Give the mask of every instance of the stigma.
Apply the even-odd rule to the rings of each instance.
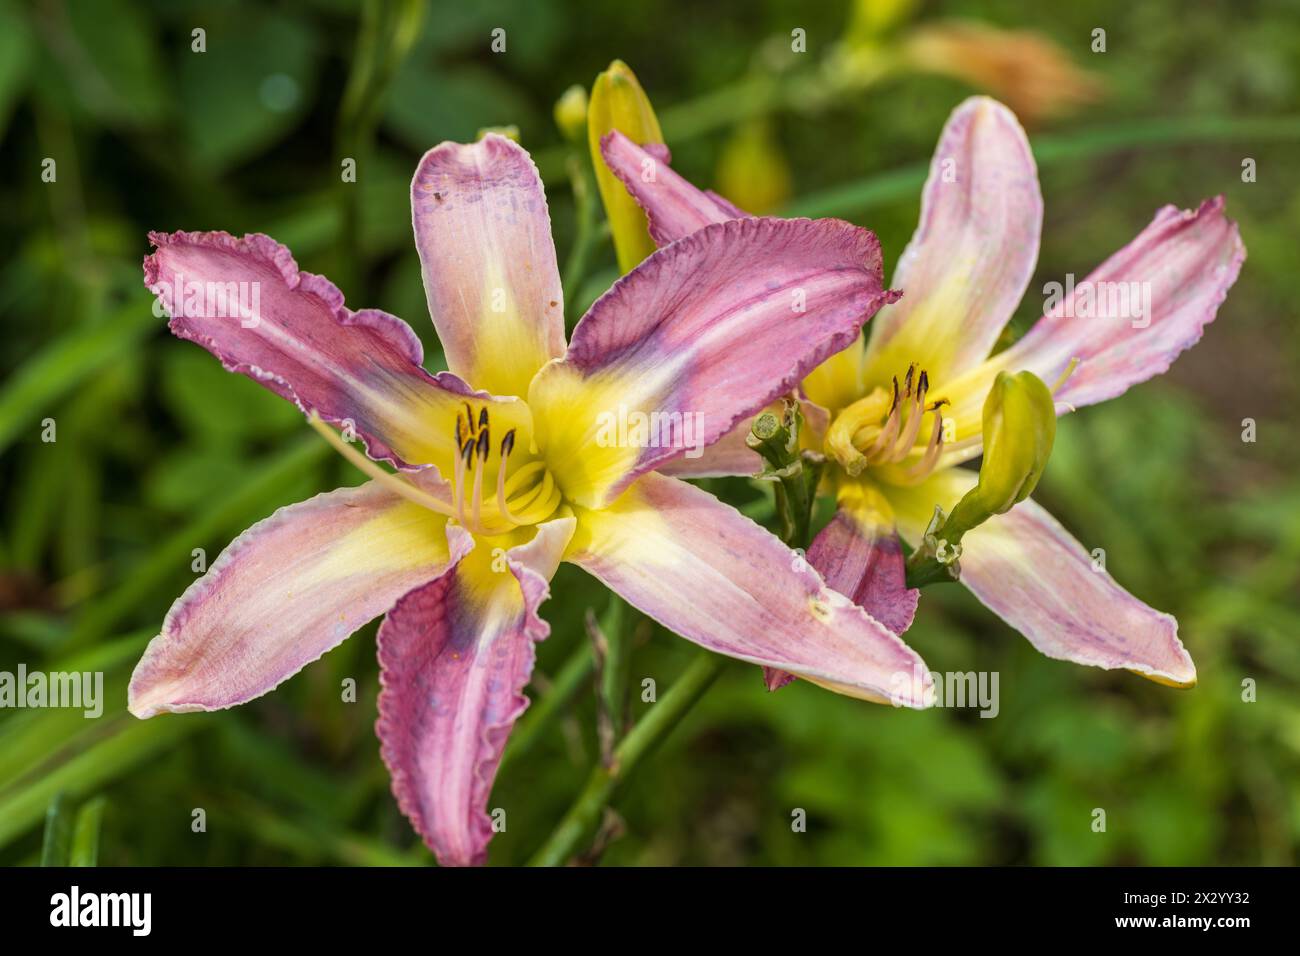
[[[843,410],[827,430],[825,442],[827,452],[845,468],[851,476],[857,476],[867,469],[888,466],[904,466],[895,475],[906,483],[921,481],[934,470],[943,448],[944,438],[943,406],[949,404],[946,398],[929,399],[931,389],[928,373],[912,363],[905,372],[901,386],[897,376],[892,377],[890,389],[878,388]],[[928,429],[922,432],[927,415],[931,418]]]

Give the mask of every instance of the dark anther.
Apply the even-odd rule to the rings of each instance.
[[[480,413],[478,424],[479,429],[486,428],[489,422],[489,416],[487,407],[485,406]]]
[[[477,454],[480,459],[484,460],[488,457],[490,441],[488,430],[485,428],[479,432],[477,443]]]
[[[510,429],[503,438],[501,445],[501,455],[503,459],[507,458],[512,452],[515,440],[515,429]]]
[[[466,411],[468,425],[472,434],[473,430],[474,416],[472,408],[468,402],[464,402],[464,406]]]

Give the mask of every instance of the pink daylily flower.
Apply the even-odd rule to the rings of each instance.
[[[920,666],[920,659],[898,637],[832,588],[778,539],[707,493],[655,470],[689,452],[680,427],[658,446],[599,440],[600,415],[620,409],[698,416],[705,446],[791,388],[817,364],[855,340],[864,321],[895,296],[883,288],[879,247],[872,233],[840,221],[751,219],[708,226],[654,254],[593,305],[566,345],[560,284],[543,187],[528,153],[508,139],[491,134],[472,145],[444,143],[423,156],[412,182],[413,223],[428,302],[451,371],[426,373],[419,340],[404,322],[379,310],[350,311],[331,282],[299,270],[289,251],[266,236],[211,233],[154,234],[144,276],[169,312],[171,331],[210,350],[225,365],[294,402],[371,480],[286,507],[247,530],[172,607],[132,676],[128,707],[137,716],[232,707],[263,695],[380,614],[381,689],[377,732],[399,806],[443,864],[483,864],[491,831],[486,801],[511,728],[525,708],[536,643],[550,634],[538,611],[559,561],[572,561],[670,629],[712,651],[794,673],[839,692],[875,701],[889,698],[891,675]],[[253,322],[206,313],[186,295],[197,284],[255,283],[261,308]],[[360,437],[369,458],[341,440],[324,422]],[[794,289],[807,303],[802,315],[790,312]],[[928,686],[907,703],[927,705]]]
[[[956,108],[943,130],[924,191],[920,224],[900,262],[893,282],[905,296],[880,311],[865,349],[860,342],[817,367],[803,382],[804,395],[830,424],[818,436],[828,456],[839,463],[826,482],[838,499],[838,513],[809,549],[809,560],[833,587],[857,601],[898,634],[911,625],[918,591],[906,589],[900,538],[918,546],[937,505],[947,512],[975,483],[976,473],[956,466],[982,455],[981,408],[998,372],[1030,370],[1054,389],[1057,416],[1113,397],[1168,369],[1178,354],[1198,341],[1238,275],[1246,254],[1235,224],[1226,218],[1221,196],[1190,211],[1166,205],[1133,241],[1106,260],[1009,349],[992,351],[1028,286],[1036,264],[1043,208],[1035,164],[1025,133],[1010,110],[987,97],[973,97]],[[1197,675],[1173,617],[1149,607],[1119,586],[1045,509],[1029,499],[966,534],[962,544],[961,583],[1047,656],[1103,668],[1125,668],[1164,684],[1191,686]],[[612,132],[602,143],[605,160],[648,214],[652,236],[663,245],[703,228],[743,215],[722,198],[694,188],[655,154]],[[729,436],[679,474],[753,474],[760,464]],[[1105,293],[1129,282],[1150,293],[1148,314]],[[789,675],[768,669],[769,687],[780,686]]]

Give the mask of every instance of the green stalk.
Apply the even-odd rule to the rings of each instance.
[[[548,692],[537,700],[517,723],[511,735],[498,769],[498,776],[509,766],[531,751],[547,729],[566,709],[592,675],[594,662],[590,644],[583,640],[560,670]]]
[[[566,318],[570,325],[578,319],[579,290],[589,271],[591,259],[600,237],[596,183],[585,152],[575,148],[569,156],[566,163],[575,205],[575,237],[563,269],[562,288],[564,297]]]
[[[339,112],[336,131],[336,163],[350,157],[356,164],[356,182],[339,181],[340,234],[336,281],[345,292],[358,297],[365,291],[358,286],[362,277],[360,240],[362,177],[368,174],[374,138],[379,122],[384,96],[393,77],[417,37],[425,5],[423,0],[367,0],[362,7],[357,44]]]
[[[616,748],[611,766],[598,765],[592,770],[580,795],[545,843],[529,861],[529,866],[561,866],[574,854],[580,844],[596,827],[604,810],[643,759],[655,749],[716,680],[726,660],[710,652],[699,654],[668,692],[633,728]]]

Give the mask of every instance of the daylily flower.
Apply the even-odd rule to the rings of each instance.
[[[380,614],[381,695],[377,728],[399,806],[443,864],[482,863],[491,831],[485,803],[511,727],[524,710],[536,643],[550,632],[537,612],[560,560],[576,563],[661,624],[712,651],[794,673],[839,692],[872,700],[888,698],[891,675],[920,661],[896,636],[826,584],[777,538],[698,488],[654,471],[684,455],[681,415],[700,415],[705,445],[797,383],[814,366],[855,339],[863,321],[894,296],[882,288],[879,246],[872,233],[837,220],[746,220],[710,226],[652,255],[593,305],[566,346],[559,278],[543,187],[528,153],[506,138],[490,134],[474,145],[442,144],[423,156],[412,182],[413,223],[428,302],[451,371],[429,375],[414,331],[396,317],[374,309],[352,312],[328,280],[299,270],[289,251],[266,236],[195,233],[153,234],[144,276],[170,313],[172,331],[296,404],[372,480],[283,508],[241,535],[173,606],[131,678],[128,707],[136,715],[227,708],[266,693]],[[596,441],[601,415],[621,407],[679,417],[668,441],[645,447]],[[242,282],[260,290],[260,312],[244,319],[218,316],[194,288],[237,289]],[[322,424],[326,421],[362,439],[368,458]],[[806,301],[806,312],[790,314],[793,290]],[[925,706],[927,687],[909,704]]]
[[[1054,389],[1056,414],[1103,401],[1167,370],[1177,355],[1198,340],[1239,273],[1245,254],[1236,225],[1225,217],[1222,196],[1204,202],[1194,211],[1164,206],[1147,228],[1072,289],[1013,346],[992,351],[1034,273],[1042,221],[1042,199],[1031,150],[1016,116],[994,100],[975,96],[957,107],[942,132],[925,188],[919,227],[899,263],[894,283],[905,295],[875,317],[870,341],[839,353],[803,380],[804,396],[831,421],[820,434],[826,454],[838,464],[825,483],[838,499],[838,512],[809,548],[809,559],[832,585],[900,634],[911,624],[918,593],[904,586],[904,559],[898,535],[913,547],[922,545],[936,506],[948,514],[977,482],[976,472],[956,467],[984,454],[981,409],[1000,371],[1029,371]],[[1159,682],[1182,686],[1195,683],[1195,666],[1177,635],[1177,622],[1123,590],[1048,512],[1029,499],[987,520],[964,537],[960,580],[976,597],[1050,657],[1105,668],[1126,668]],[[604,140],[604,159],[647,211],[653,236],[662,246],[741,213],[723,199],[694,188],[661,161],[652,180],[638,174],[651,155],[615,133]],[[735,434],[722,438],[696,466],[713,474],[754,474],[760,465]],[[1106,294],[1123,282],[1150,293],[1147,315],[1121,314],[1127,297]]]

